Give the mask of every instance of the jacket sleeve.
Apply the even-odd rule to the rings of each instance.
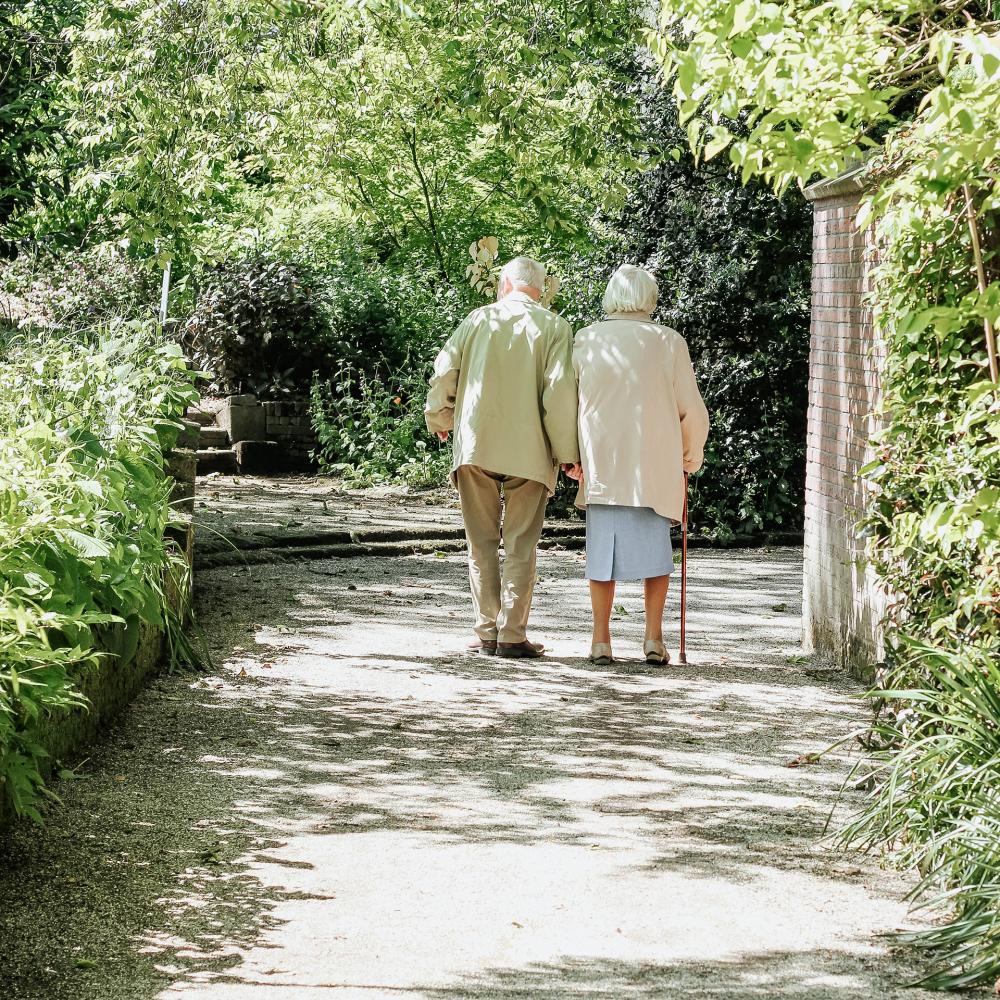
[[[570,327],[565,321],[560,321],[557,332],[552,336],[547,347],[541,399],[541,407],[544,427],[551,446],[553,458],[556,464],[577,463],[580,458],[577,423],[578,402],[577,383],[572,356],[572,339]]]
[[[454,429],[455,408],[462,356],[468,328],[467,321],[463,321],[446,343],[435,360],[433,373],[424,410],[426,426],[431,433],[450,431]]]
[[[686,343],[682,338],[678,337],[675,354],[674,377],[674,389],[682,435],[683,453],[683,470],[688,473],[695,473],[701,468],[704,458],[704,449],[709,429],[709,414],[700,393]]]

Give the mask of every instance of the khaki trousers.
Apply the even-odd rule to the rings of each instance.
[[[536,577],[536,551],[542,528],[548,492],[544,484],[530,480],[493,473],[471,465],[463,465],[455,472],[468,543],[470,587],[476,621],[475,630],[480,639],[514,643],[524,642]],[[499,554],[501,536],[504,548],[502,574]]]

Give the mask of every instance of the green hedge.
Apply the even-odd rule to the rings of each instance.
[[[53,335],[13,338],[0,345],[0,782],[6,806],[38,820],[37,800],[44,790],[41,764],[47,752],[35,735],[41,721],[83,703],[75,681],[79,671],[99,668],[103,657],[100,630],[115,623],[150,623],[170,629],[164,591],[170,573],[183,587],[187,565],[163,537],[170,518],[170,482],[164,474],[164,451],[175,441],[184,408],[198,397],[192,377],[177,345],[165,344],[151,328],[132,323],[85,338]]]

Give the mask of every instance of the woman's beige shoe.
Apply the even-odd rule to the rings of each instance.
[[[645,658],[648,663],[661,665],[668,664],[670,660],[669,654],[661,640],[649,639],[644,641],[643,647]]]
[[[597,665],[604,666],[610,665],[613,661],[612,648],[610,644],[602,643],[593,643],[591,650],[589,660]]]

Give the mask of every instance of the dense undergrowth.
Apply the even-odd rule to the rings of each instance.
[[[194,382],[178,347],[163,341],[154,329],[137,324],[126,324],[85,337],[55,335],[11,336],[0,342],[0,787],[4,801],[18,814],[39,818],[37,802],[44,789],[42,773],[46,752],[37,727],[53,714],[84,704],[76,683],[82,671],[99,669],[107,654],[102,651],[101,631],[116,624],[137,632],[141,622],[175,630],[180,626],[168,609],[168,589],[186,587],[187,565],[163,534],[171,518],[170,483],[164,473],[164,451],[175,441],[184,408],[198,397]]]
[[[888,146],[884,169],[889,176],[872,199],[877,221],[879,263],[874,272],[873,303],[888,350],[883,375],[882,427],[875,440],[879,456],[864,472],[874,489],[864,526],[870,536],[869,557],[890,598],[886,620],[887,660],[877,691],[875,797],[843,837],[864,846],[897,845],[899,862],[916,867],[922,877],[915,896],[944,903],[952,914],[946,923],[914,936],[918,943],[932,950],[937,966],[930,985],[957,988],[1000,976],[1000,666],[1000,391],[988,372],[983,321],[997,316],[1000,302],[1000,260],[987,248],[984,263],[985,291],[970,290],[969,274],[976,271],[969,219],[986,248],[1000,246],[1000,217],[993,207],[992,178],[957,176],[945,187],[916,133]]]

